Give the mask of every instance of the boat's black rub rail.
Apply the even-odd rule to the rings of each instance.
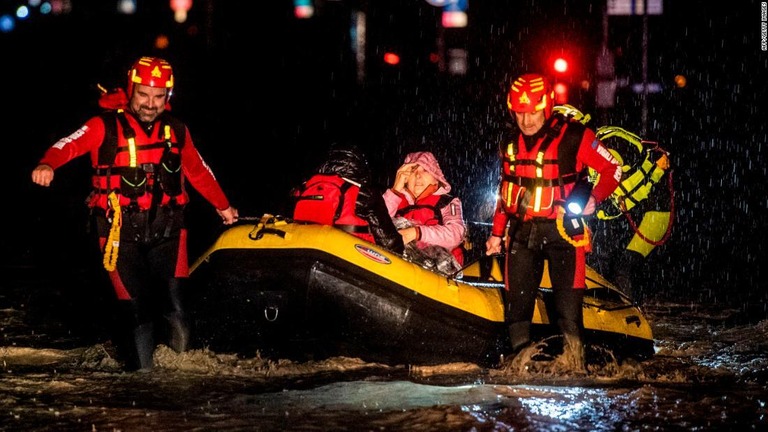
[[[355,355],[370,361],[435,364],[458,361],[470,361],[482,364],[491,364],[498,361],[499,350],[503,347],[503,323],[495,322],[444,304],[332,255],[315,249],[223,249],[215,251],[196,271],[198,288],[195,296],[210,310],[214,304],[222,304],[222,308],[230,311],[229,319],[237,319],[232,313],[242,314],[250,330],[239,336],[228,330],[226,339],[248,339],[250,347],[259,346],[258,338],[264,345],[277,342],[267,333],[267,329],[281,333],[290,333],[291,347],[300,344],[309,352],[342,350],[345,355]],[[270,270],[249,271],[247,264],[257,261]],[[264,313],[278,310],[278,320],[266,321]],[[269,299],[291,300],[281,305],[265,302]],[[203,324],[207,334],[216,329]],[[233,295],[242,299],[238,303],[231,300]],[[212,341],[218,335],[210,334],[206,339]],[[274,283],[283,274],[283,283]],[[197,322],[206,321],[205,317],[198,316]],[[317,343],[327,345],[318,348]]]

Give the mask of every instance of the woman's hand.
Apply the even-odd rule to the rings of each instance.
[[[418,228],[416,227],[408,227],[410,228],[406,228],[398,230],[398,231],[401,235],[403,239],[404,244],[407,244],[417,239],[418,235]]]
[[[397,171],[395,181],[392,190],[399,193],[403,193],[407,182],[417,165],[416,163],[406,163],[401,166]]]

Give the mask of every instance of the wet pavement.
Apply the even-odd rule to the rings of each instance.
[[[161,344],[155,352],[156,368],[149,373],[123,372],[108,338],[89,325],[74,326],[68,313],[51,314],[50,301],[57,290],[46,277],[31,278],[29,270],[6,269],[6,276],[15,273],[0,292],[0,326],[3,338],[0,347],[0,429],[19,431],[146,431],[397,430],[451,431],[672,430],[753,430],[768,427],[768,321],[744,322],[735,309],[697,304],[649,303],[644,307],[654,330],[657,354],[647,361],[590,365],[587,375],[575,375],[566,363],[530,361],[522,368],[484,369],[472,364],[448,364],[433,366],[372,364],[346,357],[301,363],[282,359],[247,358],[200,349],[178,354]]]

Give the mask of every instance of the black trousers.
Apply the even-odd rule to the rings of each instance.
[[[123,334],[115,338],[118,349],[126,355],[127,369],[151,368],[156,336],[161,335],[168,340],[168,344],[179,352],[186,349],[189,333],[186,322],[183,299],[183,283],[189,275],[186,237],[183,208],[162,207],[155,212],[127,210],[123,212],[115,270],[108,272],[118,304],[119,327]],[[102,250],[107,240],[111,224],[103,213],[96,212],[94,216]],[[161,322],[165,325],[156,329],[156,322]]]
[[[548,268],[554,296],[553,310],[546,310],[551,323],[557,324],[563,334],[575,337],[580,341],[583,324],[582,303],[585,284],[585,252],[583,247],[575,247],[561,236],[553,219],[544,221],[531,221],[520,224],[514,235],[514,239],[508,242],[506,257],[505,319],[510,328],[510,334],[513,350],[517,350],[530,341],[530,324],[534,310],[536,298],[546,263]]]

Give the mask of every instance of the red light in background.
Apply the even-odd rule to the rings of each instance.
[[[308,19],[314,16],[314,7],[311,0],[294,0],[294,16],[299,19]]]
[[[555,99],[555,103],[559,105],[567,103],[568,99],[568,87],[565,83],[561,82],[557,82],[554,86]]]
[[[674,77],[674,81],[677,87],[679,88],[683,88],[687,85],[687,80],[685,76],[679,74]]]
[[[191,9],[192,5],[192,0],[170,0],[170,6],[174,13],[174,20],[179,23],[184,23],[187,19],[187,12]]]
[[[180,11],[188,12],[191,8],[192,4],[192,0],[171,0],[170,5],[171,9],[175,12]]]
[[[158,49],[163,50],[168,48],[170,42],[168,37],[164,34],[160,34],[155,38],[154,47]]]
[[[555,104],[560,105],[568,103],[570,84],[572,80],[569,62],[565,54],[568,51],[563,51],[556,55],[550,57],[551,65],[553,72],[554,83],[553,88],[555,95]]]
[[[553,66],[554,70],[558,73],[563,73],[567,72],[568,68],[568,61],[561,57],[559,58],[558,58],[554,61]]]
[[[441,21],[443,28],[462,28],[467,27],[468,19],[466,12],[462,11],[444,11],[442,14]]]
[[[383,58],[384,62],[390,65],[396,65],[400,63],[400,59],[399,55],[396,54],[391,52],[386,52]]]

